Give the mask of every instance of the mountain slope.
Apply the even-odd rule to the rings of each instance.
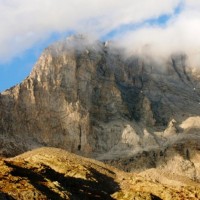
[[[105,161],[128,171],[141,171],[151,168],[157,168],[169,163],[169,168],[176,163],[180,176],[186,172],[181,167],[183,162],[187,172],[186,176],[192,180],[200,181],[199,148],[200,110],[199,71],[187,66],[187,57],[182,55],[175,55],[164,62],[159,62],[154,58],[139,56],[126,57],[121,50],[100,42],[90,43],[83,37],[77,35],[60,42],[54,44],[45,50],[39,59],[30,75],[20,84],[7,90],[0,94],[0,154],[6,156],[12,156],[37,147],[46,146],[58,147],[85,156]]]
[[[1,160],[0,167],[1,171],[0,176],[0,198],[7,199],[87,199],[200,199],[200,186],[191,181],[189,185],[182,183],[182,186],[176,186],[172,187],[168,185],[164,185],[154,181],[146,179],[139,175],[123,172],[102,163],[71,154],[61,149],[49,148],[41,148],[26,153],[13,158]]]

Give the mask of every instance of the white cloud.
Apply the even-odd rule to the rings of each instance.
[[[169,56],[174,53],[183,53],[187,54],[189,60],[191,65],[200,66],[200,6],[200,2],[195,0],[186,0],[185,5],[182,11],[179,15],[173,17],[168,23],[165,27],[153,26],[145,26],[140,29],[136,31],[130,31],[123,35],[121,39],[119,44],[127,49],[129,53],[135,53],[142,54],[146,53],[155,56],[160,56],[165,58]]]
[[[92,33],[101,36],[118,27],[123,24],[140,22],[153,17],[157,17],[162,14],[172,13],[175,7],[179,4],[181,0],[122,0],[54,0],[4,0],[0,0],[0,25],[1,29],[0,34],[0,61],[10,59],[15,56],[32,47],[33,45],[42,40],[49,37],[53,32],[64,32],[68,30],[73,30],[88,33]],[[187,0],[188,6],[194,6]],[[140,31],[144,34],[145,29]],[[152,32],[154,30],[146,30]],[[164,30],[158,30],[161,32]],[[137,38],[137,33],[135,37]]]

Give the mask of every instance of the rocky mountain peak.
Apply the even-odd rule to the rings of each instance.
[[[155,153],[147,153],[150,157],[156,153],[168,156],[166,149],[173,147],[173,153],[177,152],[174,142],[187,140],[199,138],[194,131],[192,137],[188,136],[184,125],[189,117],[194,117],[199,122],[197,117],[200,113],[199,98],[200,93],[197,75],[187,66],[186,57],[182,56],[173,56],[165,62],[156,62],[156,58],[135,55],[126,57],[117,48],[108,48],[108,44],[100,42],[88,42],[88,39],[82,36],[73,36],[63,41],[52,45],[43,52],[30,75],[20,84],[0,94],[0,147],[1,155],[14,155],[27,150],[42,146],[50,146],[62,148],[75,153],[103,160],[109,160],[138,155],[142,158],[147,155],[140,152],[146,151]],[[148,168],[156,165],[158,160],[154,160]],[[183,154],[186,150],[183,144]]]

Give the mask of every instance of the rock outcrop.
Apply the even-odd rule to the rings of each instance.
[[[187,66],[187,57],[182,55],[174,55],[166,61],[161,63],[152,58],[137,56],[126,57],[121,50],[100,42],[90,43],[82,36],[73,36],[61,42],[54,44],[45,50],[39,59],[30,75],[20,84],[1,93],[0,98],[0,154],[6,156],[12,156],[37,147],[46,146],[58,147],[78,154],[106,161],[130,171],[137,169],[145,169],[162,166],[175,156],[183,160],[189,166],[199,168],[199,158],[193,162],[191,156],[199,152],[199,141],[200,89],[199,72]],[[194,175],[199,181],[199,173],[188,172],[189,179]],[[131,164],[126,160],[131,158]]]
[[[23,154],[13,158],[0,160],[0,199],[45,199],[74,199],[78,200],[87,199],[122,199],[126,200],[133,199],[147,199],[151,200],[158,199],[169,199],[178,200],[185,199],[198,200],[200,197],[200,185],[192,181],[179,180],[179,184],[172,187],[168,184],[163,184],[158,180],[152,179],[143,175],[137,175],[133,173],[126,173],[104,164],[90,159],[83,158],[60,149],[50,148],[40,148]],[[159,176],[160,178],[165,176]]]

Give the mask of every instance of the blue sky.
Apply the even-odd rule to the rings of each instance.
[[[0,22],[3,31],[0,35],[0,65],[0,92],[20,82],[29,75],[35,63],[44,49],[52,43],[74,33],[91,34],[101,40],[119,39],[124,45],[129,44],[138,48],[143,45],[150,44],[156,47],[152,50],[159,51],[160,46],[166,46],[165,52],[169,51],[169,45],[162,42],[164,41],[173,41],[174,37],[178,37],[179,31],[187,32],[187,22],[190,29],[192,25],[192,32],[198,22],[200,4],[193,0],[167,0],[163,1],[157,0],[141,0],[139,4],[137,0],[112,1],[84,0],[85,4],[79,0],[70,1],[66,0],[60,0],[42,1],[36,0],[31,4],[32,1],[26,0],[14,0],[10,1],[0,1],[0,15],[1,19],[6,19]],[[189,32],[183,37],[185,50],[198,48],[199,42],[194,42],[194,46],[191,41],[193,37],[188,37]],[[171,45],[176,49],[179,50],[179,43]],[[186,21],[186,16],[190,16],[188,21]],[[194,32],[199,35],[199,29]]]
[[[68,36],[72,34],[74,34],[70,31],[68,32],[60,34],[58,33],[53,33],[47,40],[43,40],[37,43],[32,47],[30,49],[26,50],[19,55],[9,60],[4,61],[1,63],[0,61],[0,92],[1,92],[17,84],[18,84],[26,78],[30,73],[34,65],[37,61],[43,50],[51,44]]]

